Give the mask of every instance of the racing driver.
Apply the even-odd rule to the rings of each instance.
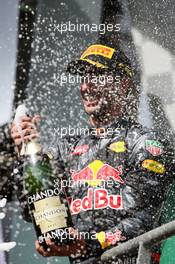
[[[80,86],[80,91],[85,111],[89,117],[90,129],[86,135],[62,139],[49,148],[48,152],[56,161],[60,170],[74,183],[66,189],[69,197],[73,223],[73,229],[69,231],[77,234],[77,239],[71,245],[59,246],[48,240],[48,250],[46,250],[36,241],[36,249],[42,256],[68,256],[71,263],[103,263],[100,259],[102,253],[106,250],[152,229],[157,221],[161,206],[174,176],[173,165],[173,153],[169,144],[166,139],[142,126],[137,121],[137,116],[139,89],[134,80],[134,72],[128,59],[121,50],[99,43],[95,43],[87,48],[78,60],[71,62],[67,69],[70,74],[78,74],[82,76],[82,82]],[[21,124],[26,142],[31,138],[39,137],[37,129],[31,129],[31,124],[37,117],[24,117]],[[119,258],[104,263],[113,263],[132,264],[136,263],[136,255],[129,255]],[[14,123],[11,133],[16,145],[20,150],[21,138]],[[90,238],[84,239],[79,236],[83,232],[88,232]],[[86,184],[78,185],[77,182]]]

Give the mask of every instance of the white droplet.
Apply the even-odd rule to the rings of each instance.
[[[0,246],[0,251],[8,251],[15,247],[16,246],[16,242],[9,242],[5,243],[1,243]]]
[[[3,206],[4,208],[7,202],[7,199],[5,198],[4,198],[0,200],[0,205],[1,209]]]
[[[5,218],[5,213],[1,212],[0,215],[0,220],[4,218]]]

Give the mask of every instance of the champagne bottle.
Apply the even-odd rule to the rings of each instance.
[[[32,140],[23,147],[22,155],[23,163],[24,191],[27,198],[27,202],[29,210],[35,229],[39,241],[42,245],[46,245],[45,240],[50,239],[57,244],[68,244],[69,242],[68,228],[72,226],[71,216],[65,192],[64,190],[59,188],[59,184],[55,184],[58,179],[54,168],[55,164],[49,156],[49,155],[42,153],[42,147],[39,140],[34,139],[36,140]]]

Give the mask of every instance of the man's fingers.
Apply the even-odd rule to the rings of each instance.
[[[59,253],[61,251],[62,247],[61,245],[61,247],[57,245],[52,241],[50,239],[46,239],[46,243],[48,246],[48,247],[47,251],[53,254],[54,255],[55,253],[55,255]]]
[[[46,243],[48,246],[47,250],[47,254],[49,254],[51,256],[67,256],[69,251],[69,245],[58,245],[54,243],[54,242],[49,239],[46,239]]]
[[[23,138],[25,136],[35,134],[39,132],[35,129],[27,128],[28,129],[23,129],[22,132]],[[21,136],[19,132],[14,132],[12,135],[13,138],[16,139],[21,138]]]
[[[40,246],[38,239],[37,241],[36,239],[35,244],[36,250],[39,250]]]
[[[35,124],[37,124],[41,119],[40,115],[36,115],[32,118],[32,122]]]
[[[22,142],[22,139],[16,139],[15,141],[15,145],[18,146],[20,146]]]
[[[28,117],[26,116],[22,117],[20,121],[23,122],[35,122],[33,123],[37,122],[36,123],[40,121],[41,119],[40,115],[36,115],[33,117]]]
[[[33,135],[38,133],[39,132],[35,129],[27,128],[25,130],[24,128],[22,132],[24,137],[30,135],[32,136]]]
[[[21,117],[20,121],[22,122],[27,121],[31,122],[32,118],[27,116],[22,116],[24,117]]]
[[[33,128],[36,126],[32,123],[34,122],[23,122],[22,121],[21,126],[22,129],[29,128]]]
[[[21,128],[25,128],[29,127],[33,128],[41,119],[39,115],[35,115],[32,119],[32,117],[29,117],[25,116],[21,118],[20,125]],[[15,122],[12,122],[11,127],[12,130],[17,131],[17,127]]]
[[[28,128],[36,128],[34,124],[31,122],[21,122],[20,127],[22,130]],[[17,132],[18,132],[18,128],[15,124],[12,129],[12,133]]]
[[[46,239],[46,244],[49,246],[53,246],[54,245],[54,241],[53,243],[50,239]]]
[[[46,253],[48,252],[44,250],[43,246],[40,245],[38,241],[35,241],[35,246],[38,253],[43,256],[46,257],[48,253]]]
[[[32,122],[32,118],[30,117],[24,116],[26,117],[22,117],[20,121],[20,125],[23,123],[31,123]],[[16,128],[16,123],[14,120],[11,124],[11,128],[12,130],[15,126]]]
[[[13,134],[12,137],[15,142],[16,145],[16,143],[18,144],[22,143],[23,139],[25,141],[23,142],[28,142],[30,139],[39,138],[39,133],[35,130],[26,129],[24,132],[23,137],[20,137],[22,136],[18,133]]]
[[[73,243],[69,245],[63,245],[59,246],[55,244],[55,243],[50,240],[46,240],[46,243],[48,247],[47,250],[44,250],[43,246],[41,246],[37,240],[35,243],[36,249],[38,252],[40,254],[45,257],[56,256],[69,256],[73,255],[75,256],[79,256],[83,253],[81,252],[85,252],[85,242],[83,241],[77,241],[77,243]]]
[[[25,116],[21,118],[21,120],[20,124],[19,124],[22,131],[23,135],[27,135],[34,132],[37,133],[37,125],[40,119],[40,116],[38,115],[33,116],[35,117],[29,117]],[[19,128],[17,126],[15,122],[14,121],[11,125],[11,136],[14,140],[19,138],[19,136],[21,136],[19,132]],[[31,129],[31,132],[28,130]],[[34,130],[36,131],[32,131],[32,129]]]
[[[24,136],[24,137],[22,141],[22,138],[20,137],[21,138],[16,138],[15,140],[15,144],[18,145],[20,145],[22,142],[24,140],[25,143],[29,142],[31,139],[39,138],[40,137],[39,133],[35,133],[35,134]]]
[[[35,133],[31,135],[24,136],[24,141],[26,142],[36,138],[39,138],[40,134],[39,133]]]
[[[35,246],[38,253],[45,257],[56,256],[67,256],[66,252],[66,248],[61,246],[55,245],[55,243],[50,240],[46,240],[46,243],[48,247],[45,251],[44,248],[44,247],[40,245],[38,241],[35,242]]]
[[[32,122],[32,118],[31,117],[23,116],[22,118],[21,116],[20,122]],[[16,123],[14,120],[11,125],[12,127],[16,125]]]

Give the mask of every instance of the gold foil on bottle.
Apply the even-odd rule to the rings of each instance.
[[[34,141],[29,142],[26,146],[25,151],[25,155],[33,155],[41,151],[41,145],[38,143]]]
[[[34,202],[35,210],[33,213],[34,213],[34,217],[37,225],[39,225],[41,230],[41,233],[45,233],[53,230],[67,227],[66,219],[67,215],[66,208],[64,204],[61,204],[60,200],[58,196],[54,196],[52,197],[46,198],[36,202]]]

